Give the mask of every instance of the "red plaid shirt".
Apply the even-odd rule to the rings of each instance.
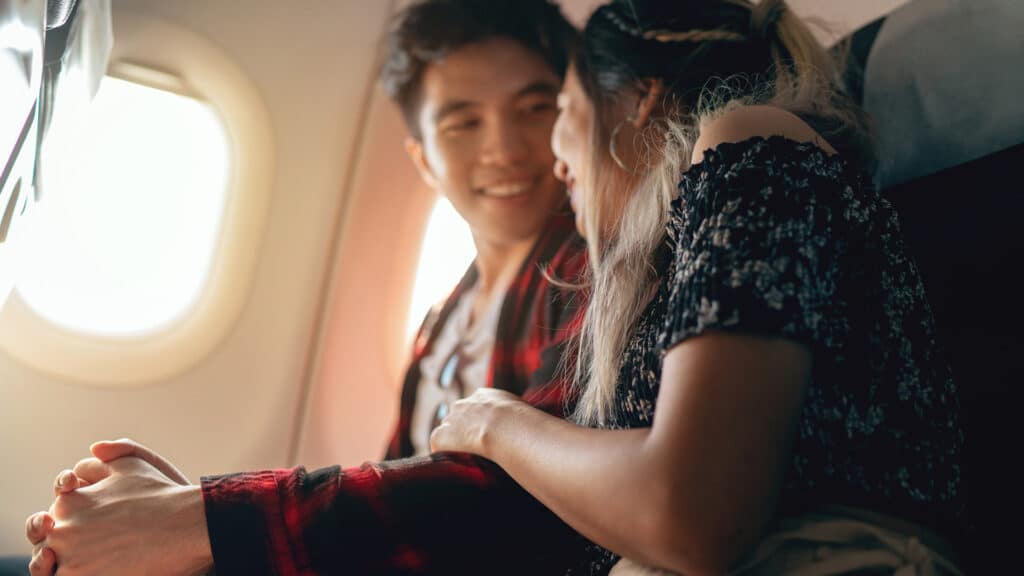
[[[476,456],[447,453],[348,468],[332,467],[310,472],[300,468],[206,477],[202,481],[209,535],[218,575],[397,574],[563,574],[582,544],[581,537],[516,484],[497,465]],[[579,329],[582,293],[553,286],[542,270],[559,279],[575,281],[586,266],[585,244],[575,233],[571,212],[554,215],[507,293],[500,314],[487,385],[521,394],[528,403],[563,416],[571,371],[560,369],[565,348]],[[403,387],[399,423],[388,450],[389,459],[412,455],[410,424],[420,377],[419,363],[428,353],[459,298],[478,279],[472,266],[441,309],[430,314],[421,328]]]

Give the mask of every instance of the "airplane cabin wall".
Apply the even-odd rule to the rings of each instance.
[[[273,164],[270,202],[252,280],[239,316],[223,340],[186,371],[147,385],[115,388],[87,385],[41,373],[0,352],[0,537],[0,555],[28,552],[23,533],[24,517],[48,505],[55,473],[86,456],[90,441],[130,435],[167,455],[194,481],[202,474],[287,466],[297,428],[297,418],[323,300],[324,279],[331,260],[352,164],[359,146],[368,96],[373,85],[377,42],[392,6],[387,1],[335,0],[212,2],[205,0],[113,0],[115,38],[119,13],[139,14],[196,33],[218,46],[243,70],[257,90],[269,117]],[[378,342],[367,342],[367,349],[377,349]]]

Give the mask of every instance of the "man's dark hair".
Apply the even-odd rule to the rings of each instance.
[[[408,128],[414,137],[420,138],[417,116],[421,97],[420,90],[423,73],[430,64],[440,61],[463,46],[496,38],[507,38],[518,42],[544,59],[559,76],[564,76],[567,67],[569,46],[575,36],[575,31],[565,18],[557,5],[548,0],[420,0],[400,12],[395,16],[387,38],[385,59],[380,74],[380,80],[385,91],[400,108]]]

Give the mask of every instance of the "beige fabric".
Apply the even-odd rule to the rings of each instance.
[[[758,547],[751,560],[732,572],[732,576],[833,576],[868,570],[875,574],[891,574],[895,576],[962,576],[961,572],[954,563],[944,544],[927,530],[873,514],[844,510],[840,512],[808,515],[780,522],[778,529],[767,535]],[[639,565],[624,558],[611,571],[611,576],[665,576],[673,573]]]

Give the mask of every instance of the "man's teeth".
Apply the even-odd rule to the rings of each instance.
[[[486,188],[483,190],[484,194],[491,196],[504,197],[520,195],[528,191],[530,187],[526,182],[522,184],[515,184],[495,186]]]

